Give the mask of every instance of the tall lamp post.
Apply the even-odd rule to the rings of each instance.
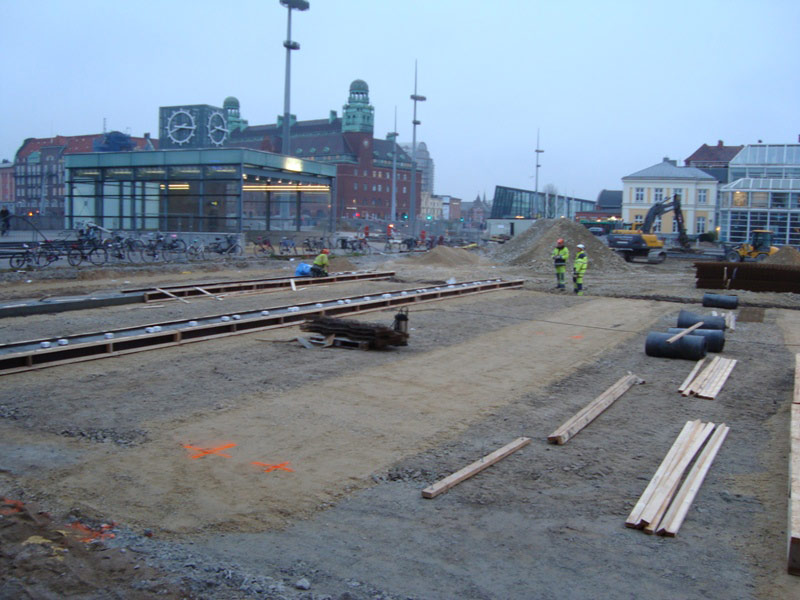
[[[287,38],[283,44],[286,50],[285,85],[284,108],[282,146],[282,152],[285,156],[290,154],[290,84],[291,62],[291,51],[300,49],[300,44],[291,40],[291,18],[293,9],[303,11],[308,10],[310,5],[307,0],[279,0],[280,4],[287,7]]]
[[[415,59],[415,74],[414,93],[410,97],[414,103],[413,116],[412,125],[413,123],[412,142],[412,167],[409,215],[410,232],[412,236],[416,236],[416,173],[417,169],[416,156],[416,127],[422,123],[417,118],[417,102],[425,102],[427,97],[417,94],[417,62]]]
[[[396,142],[398,134],[397,129],[397,109],[395,106],[394,125],[394,130],[386,136],[392,141],[392,177],[391,200],[391,205],[389,221],[394,222],[397,213],[396,198],[397,184],[396,186],[397,168],[397,144]]]
[[[539,155],[545,151],[539,148],[539,129],[537,129],[537,145],[535,151],[536,155],[535,174],[535,200],[538,204],[539,201],[538,192],[538,181],[540,165],[539,162]],[[547,217],[547,212],[548,207],[545,206],[545,217]]]

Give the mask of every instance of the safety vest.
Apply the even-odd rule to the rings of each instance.
[[[588,258],[584,251],[580,251],[575,258],[574,263],[573,269],[578,275],[582,275],[586,272],[588,264]]]
[[[569,249],[565,246],[561,248],[556,247],[553,251],[552,256],[556,267],[560,267],[565,266],[569,258]]]
[[[313,264],[320,267],[327,268],[329,263],[328,254],[321,253],[314,259]]]

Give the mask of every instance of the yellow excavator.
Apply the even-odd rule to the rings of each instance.
[[[752,230],[750,240],[738,245],[725,245],[725,260],[730,262],[761,261],[778,252],[779,248],[772,245],[773,233],[771,230]]]
[[[690,242],[684,224],[684,218],[681,208],[680,196],[675,195],[668,201],[656,203],[650,208],[645,217],[640,229],[632,229],[613,230],[607,237],[609,247],[621,255],[626,261],[630,262],[637,258],[646,258],[649,263],[663,263],[667,256],[663,240],[651,232],[657,218],[664,213],[672,210],[678,230],[678,242],[683,249],[690,249]]]

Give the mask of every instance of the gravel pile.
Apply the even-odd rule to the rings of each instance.
[[[480,257],[467,250],[459,248],[453,248],[445,246],[436,246],[436,247],[422,255],[413,258],[414,262],[421,265],[454,267],[475,265],[480,263]]]
[[[770,264],[781,265],[800,266],[800,252],[791,246],[783,246],[777,253],[765,259],[764,258],[764,263]]]
[[[589,260],[589,269],[600,271],[625,271],[631,269],[623,260],[583,226],[566,219],[546,219],[536,221],[528,230],[497,248],[493,254],[494,260],[510,264],[526,266],[538,271],[550,271],[553,267],[551,255],[558,239],[563,238],[570,251],[571,260],[577,253],[576,244],[584,243]]]

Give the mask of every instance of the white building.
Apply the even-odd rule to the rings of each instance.
[[[624,222],[641,225],[647,213],[655,203],[668,201],[675,195],[679,195],[687,234],[694,235],[713,230],[717,197],[718,182],[715,178],[698,168],[677,166],[676,161],[665,158],[662,162],[622,178],[623,185],[622,218]],[[666,233],[677,233],[677,225],[673,217],[673,212],[668,212],[657,219],[652,231]]]

